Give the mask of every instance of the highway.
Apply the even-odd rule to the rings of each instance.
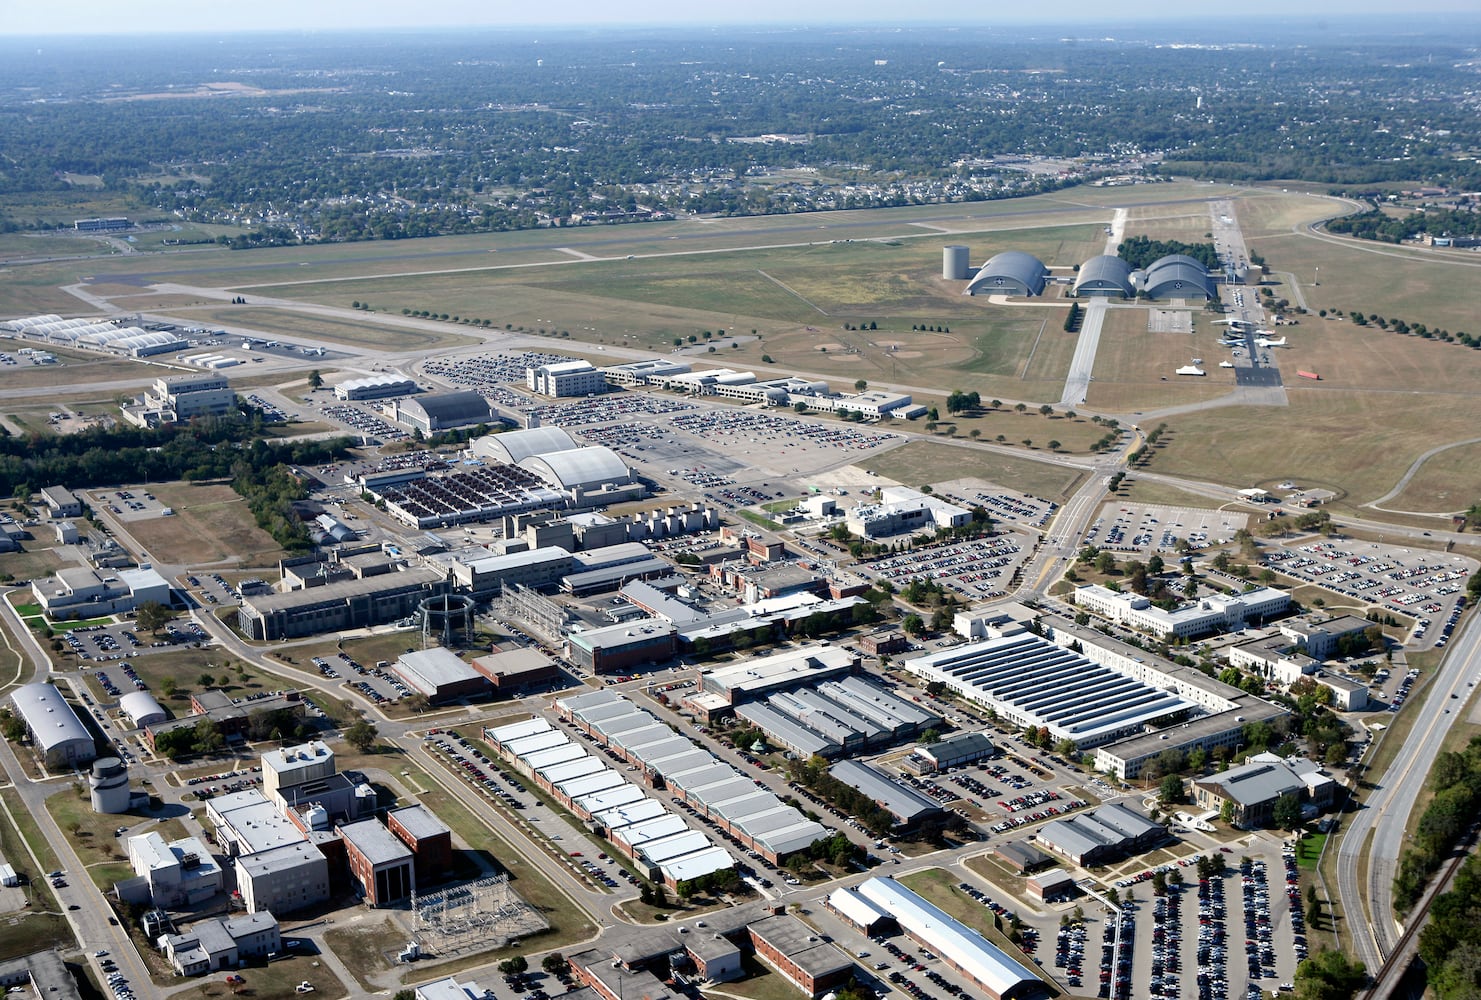
[[[1446,655],[1421,704],[1409,703],[1404,711],[1416,713],[1411,731],[1385,773],[1369,778],[1377,787],[1360,798],[1359,808],[1346,823],[1337,854],[1338,892],[1354,952],[1372,973],[1377,971],[1394,947],[1402,927],[1393,918],[1392,880],[1405,844],[1405,831],[1411,812],[1453,723],[1465,709],[1481,674],[1481,626],[1473,613],[1453,636]],[[1364,855],[1367,859],[1366,874],[1362,871]]]

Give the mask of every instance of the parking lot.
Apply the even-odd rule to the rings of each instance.
[[[917,578],[940,581],[968,594],[983,597],[1002,596],[1017,564],[1023,561],[1025,549],[1016,535],[1005,533],[998,536],[939,546],[914,548],[909,553],[858,564],[857,569],[898,584]]]
[[[91,502],[95,508],[107,510],[123,522],[127,522],[162,516],[167,508],[150,491],[143,487],[136,487],[111,490],[98,490],[91,493]]]
[[[1352,540],[1318,540],[1278,548],[1266,554],[1266,564],[1285,575],[1380,608],[1416,619],[1410,641],[1444,648],[1464,606],[1466,580],[1476,569],[1476,561],[1456,555]]]
[[[319,412],[327,419],[337,422],[354,431],[385,441],[396,441],[408,437],[407,432],[387,421],[367,407],[358,403],[329,403],[320,405]]]
[[[1213,510],[1172,506],[1121,503],[1113,501],[1106,504],[1084,537],[1084,544],[1115,552],[1145,555],[1174,552],[1181,539],[1192,552],[1231,541],[1236,532],[1248,527],[1250,515],[1242,510]]]
[[[982,485],[960,482],[946,483],[936,494],[948,501],[970,508],[981,506],[995,523],[1009,523],[1034,527],[1044,527],[1058,507],[1056,503],[1026,494]]]
[[[415,692],[392,672],[379,666],[367,667],[341,651],[335,660],[314,656],[311,662],[324,678],[334,680],[343,679],[346,685],[351,687],[378,706],[394,704],[402,699],[412,697]]]

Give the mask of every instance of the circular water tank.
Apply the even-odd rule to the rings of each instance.
[[[95,759],[89,778],[91,807],[96,812],[110,814],[122,813],[128,811],[130,796],[127,769],[123,762],[115,756]]]
[[[948,245],[943,248],[943,266],[942,275],[943,279],[962,281],[968,280],[970,252],[969,247],[962,245]]]

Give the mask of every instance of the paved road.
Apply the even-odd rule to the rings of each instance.
[[[1373,779],[1377,787],[1361,797],[1360,807],[1347,823],[1338,850],[1339,894],[1357,956],[1375,973],[1395,945],[1401,925],[1393,919],[1392,881],[1405,844],[1405,829],[1412,810],[1453,723],[1459,718],[1481,677],[1481,622],[1474,614],[1452,638],[1446,655],[1421,704],[1410,704],[1405,710],[1416,713],[1412,728],[1387,771]],[[1360,878],[1360,865],[1365,852],[1368,857],[1367,877]]]

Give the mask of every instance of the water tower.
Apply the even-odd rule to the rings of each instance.
[[[948,245],[943,248],[943,265],[942,276],[944,280],[964,281],[969,279],[970,248],[964,245]]]
[[[89,779],[90,794],[92,810],[99,813],[116,814],[127,812],[131,796],[126,765],[118,757],[105,757],[94,760]]]

